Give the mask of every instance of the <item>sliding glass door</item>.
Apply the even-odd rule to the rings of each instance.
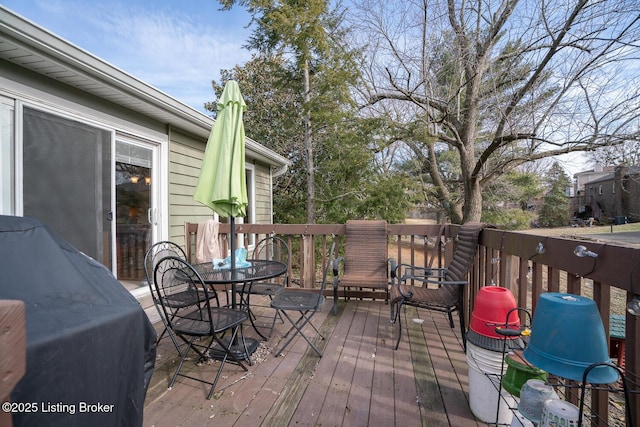
[[[107,266],[112,266],[111,219],[112,184],[111,152],[112,132],[89,125],[37,110],[23,108],[22,187],[23,215],[38,219],[63,237],[78,249]]]
[[[154,203],[155,199],[154,194],[156,180],[154,176],[154,147],[146,144],[116,140],[116,149],[115,175],[116,181],[116,217],[117,276],[127,287],[134,288],[143,284],[144,276],[144,255],[154,240],[155,230],[157,223],[157,210]]]
[[[120,138],[112,131],[38,110],[24,107],[23,112],[22,175],[22,214],[38,219],[83,252],[102,263],[115,273],[118,279],[131,290],[144,285],[144,254],[158,234],[157,185],[156,167],[157,145],[143,141]]]

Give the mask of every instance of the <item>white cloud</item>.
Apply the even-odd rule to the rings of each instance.
[[[248,15],[240,18],[248,21],[233,24],[238,15],[231,12],[222,12],[210,6],[213,1],[187,3],[169,7],[173,2],[112,2],[50,1],[39,5],[49,13],[57,16],[60,21],[76,27],[61,35],[77,45],[115,66],[199,110],[204,111],[203,104],[215,98],[210,81],[219,78],[219,69],[229,69],[250,59],[250,53],[242,48],[250,32],[244,26],[249,20]]]

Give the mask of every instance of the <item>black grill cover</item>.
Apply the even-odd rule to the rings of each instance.
[[[11,402],[22,403],[24,412],[12,414],[14,426],[141,426],[146,391],[154,369],[156,333],[138,302],[114,277],[104,266],[80,252],[37,221],[29,218],[0,216],[0,299],[22,300],[25,304],[27,336],[27,356],[26,373],[11,394]]]

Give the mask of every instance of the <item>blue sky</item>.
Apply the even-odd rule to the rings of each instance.
[[[242,7],[235,6],[231,11],[221,12],[218,0],[0,0],[1,4],[38,25],[188,105],[208,114],[203,107],[204,103],[216,99],[210,81],[219,79],[220,69],[229,69],[250,59],[250,52],[242,47],[252,32],[247,27],[251,18]],[[566,169],[572,174],[584,168],[582,155],[571,154],[559,157]]]
[[[251,32],[247,27],[251,17],[240,7],[235,7],[230,11],[222,12],[217,0],[107,0],[103,1],[87,0],[1,0],[2,5],[49,31],[192,107],[204,113],[203,103],[216,99],[210,81],[219,79],[219,70],[231,68],[237,64],[244,64],[250,57],[249,51],[242,48]]]

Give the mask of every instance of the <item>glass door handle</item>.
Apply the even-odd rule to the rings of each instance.
[[[148,212],[148,222],[153,225],[157,224],[156,223],[156,209],[154,208],[149,208],[147,214]]]

